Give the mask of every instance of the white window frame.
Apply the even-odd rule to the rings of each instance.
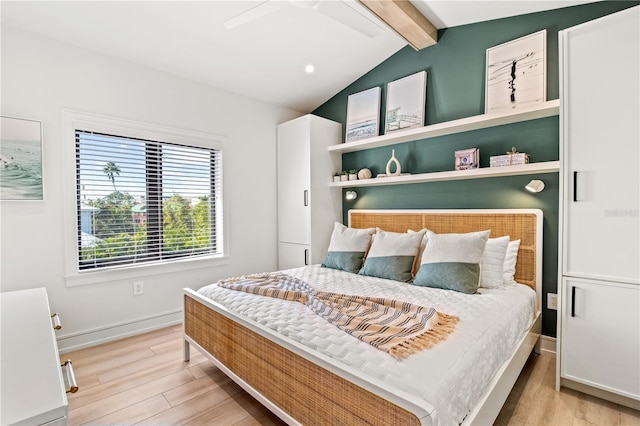
[[[140,278],[151,275],[205,268],[229,263],[229,248],[226,194],[227,194],[225,165],[228,161],[225,137],[211,134],[173,128],[70,110],[63,110],[63,165],[64,213],[65,285],[69,287]],[[222,155],[222,200],[217,200],[222,210],[218,217],[217,229],[223,229],[219,235],[222,254],[214,254],[202,256],[173,259],[169,261],[134,264],[111,269],[107,268],[80,271],[78,263],[79,255],[77,239],[76,162],[75,142],[77,129],[142,139],[166,141],[172,143],[218,150]]]

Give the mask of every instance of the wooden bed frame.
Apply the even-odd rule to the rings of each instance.
[[[189,361],[191,344],[198,349],[226,374],[264,405],[289,424],[384,424],[427,425],[433,423],[433,407],[427,407],[411,395],[394,394],[385,389],[384,384],[359,377],[358,372],[323,354],[310,352],[306,347],[259,324],[241,317],[190,289],[184,289],[184,321],[185,361]],[[508,235],[514,240],[521,239],[515,276],[517,281],[536,289],[538,306],[534,324],[518,345],[510,359],[503,364],[486,389],[477,405],[462,424],[493,424],[532,350],[538,349],[541,326],[540,322],[542,253],[542,212],[538,210],[350,210],[349,225],[355,228],[378,227],[387,231],[398,232],[427,228],[436,233],[460,233],[492,229],[491,238]]]

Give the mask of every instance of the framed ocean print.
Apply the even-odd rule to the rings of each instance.
[[[40,121],[2,116],[0,120],[0,200],[43,200],[43,178],[42,143],[42,125]]]
[[[485,113],[498,112],[519,108],[529,108],[535,104],[546,101],[546,29],[487,49],[486,56]]]
[[[426,90],[427,75],[426,71],[422,71],[388,83],[387,86],[387,95],[385,121],[385,134],[395,131],[416,127],[424,126],[425,118]]]
[[[379,120],[381,91],[380,87],[376,87],[350,95],[348,98],[347,111],[347,119],[345,137],[345,143],[368,138],[378,136],[379,132]]]

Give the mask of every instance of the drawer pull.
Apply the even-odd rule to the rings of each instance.
[[[62,328],[59,315],[57,314],[59,313],[55,313],[51,315],[53,325],[53,329],[55,330],[59,330]]]
[[[74,393],[78,391],[78,387],[75,376],[73,370],[72,363],[69,359],[63,364],[60,365],[63,367],[63,375],[66,389],[66,393]]]

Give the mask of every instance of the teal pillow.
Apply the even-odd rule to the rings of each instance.
[[[366,253],[364,251],[360,252],[354,251],[329,251],[321,266],[329,268],[343,270],[349,272],[357,273],[360,269],[362,267],[363,259]]]
[[[412,269],[415,257],[416,257],[425,231],[413,233],[400,233],[388,232],[378,229],[373,238],[372,244],[363,266],[358,274],[406,282],[412,280]]]
[[[371,243],[371,235],[375,232],[375,228],[358,229],[354,228],[349,228],[337,222],[335,222],[327,254],[321,266],[356,273],[362,268],[363,259]]]
[[[420,267],[414,280],[414,285],[452,290],[470,294],[476,293],[480,283],[480,265],[490,231],[485,231],[462,234],[436,234],[427,230],[427,244],[422,256]]]

